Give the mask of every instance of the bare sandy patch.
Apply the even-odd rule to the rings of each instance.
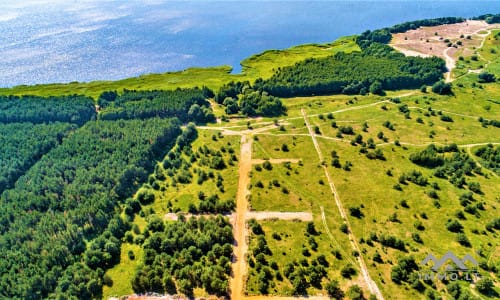
[[[483,21],[470,20],[461,23],[428,27],[421,27],[415,30],[410,30],[403,33],[393,34],[390,45],[397,50],[408,56],[420,56],[424,57],[435,56],[443,58],[449,71],[455,67],[455,63],[459,55],[465,56],[472,55],[476,49],[481,48],[485,39],[493,28],[499,28],[498,24],[489,24]],[[447,74],[447,81],[451,81],[451,75]]]

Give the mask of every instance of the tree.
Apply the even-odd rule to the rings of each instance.
[[[307,293],[307,283],[306,278],[300,275],[296,275],[292,282],[293,288],[293,295],[306,295]]]
[[[226,108],[225,109],[226,114],[237,114],[240,109],[240,107],[238,105],[237,100],[234,99],[230,97],[226,97],[223,102],[223,104]]]
[[[307,223],[306,228],[307,233],[312,234],[310,235],[315,235],[319,233],[317,232],[314,224],[312,221]]]
[[[334,299],[338,300],[343,299],[344,295],[344,293],[340,288],[337,280],[332,280],[327,283],[326,284],[324,288],[325,288],[329,296]]]
[[[167,294],[171,295],[175,295],[177,293],[177,289],[175,285],[175,283],[172,278],[168,273],[165,273],[163,279],[163,286]]]
[[[376,81],[371,84],[369,89],[371,94],[382,95],[386,94],[384,93],[382,85],[380,81]]]
[[[347,294],[348,294],[350,299],[353,300],[361,300],[365,299],[363,293],[362,289],[357,285],[353,285],[348,289]]]
[[[447,231],[448,230],[452,232],[461,232],[463,229],[463,227],[459,221],[455,220],[449,220],[446,224]]]
[[[350,278],[356,274],[356,270],[354,268],[351,264],[346,264],[341,270],[341,275],[345,278]]]

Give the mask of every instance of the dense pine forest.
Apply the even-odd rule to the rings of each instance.
[[[385,90],[391,90],[417,88],[423,85],[430,85],[442,79],[442,73],[446,71],[445,63],[442,59],[435,57],[430,58],[408,57],[401,53],[397,52],[388,46],[378,43],[373,43],[360,53],[339,53],[330,57],[319,59],[308,59],[293,66],[279,69],[269,80],[256,80],[255,89],[265,91],[272,95],[282,97],[319,95],[326,94],[365,94],[369,92],[375,94],[383,94]]]
[[[37,123],[47,123],[59,121],[60,122],[74,123],[80,125],[95,117],[96,114],[93,99],[89,97],[74,95],[73,96],[53,97],[46,98],[34,96],[24,96],[20,97],[16,96],[0,96],[0,123],[26,122]]]
[[[68,134],[70,130],[74,130],[77,126],[66,123],[40,124],[35,125],[31,123],[15,123],[11,124],[0,124],[0,145],[2,145],[2,150],[0,153],[0,193],[7,188],[12,187],[16,180],[45,154],[54,147],[61,143],[63,138]]]
[[[100,118],[104,120],[129,119],[135,118],[144,119],[154,117],[176,117],[185,122],[189,120],[199,123],[213,122],[215,118],[209,107],[209,103],[205,99],[214,95],[209,89],[205,88],[201,89],[195,88],[193,89],[178,89],[174,91],[133,91],[125,90],[120,96],[115,92],[106,92],[101,95],[98,100],[101,109],[106,109],[100,114]]]
[[[213,115],[205,99],[210,90],[197,89],[170,91],[126,91],[119,95],[115,92],[105,92],[99,99],[101,114],[98,118],[92,98],[77,96],[43,98],[39,97],[4,97],[0,99],[0,121],[7,124],[0,124],[0,138],[2,142],[2,163],[0,167],[0,187],[3,192],[0,199],[2,210],[0,216],[0,245],[2,256],[0,263],[0,297],[5,298],[37,299],[49,297],[64,298],[89,298],[100,297],[105,280],[104,271],[119,261],[121,239],[125,231],[129,229],[128,220],[120,217],[120,205],[136,191],[154,169],[155,162],[162,160],[165,154],[172,148],[181,132],[181,123],[176,116],[185,121],[207,122],[213,120]],[[120,110],[120,115],[108,112]]]

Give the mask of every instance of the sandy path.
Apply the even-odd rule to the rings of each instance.
[[[309,212],[284,212],[262,211],[250,211],[246,213],[246,219],[267,220],[273,219],[288,220],[311,221],[313,220],[313,215]]]
[[[352,231],[344,209],[339,197],[335,186],[326,166],[322,165],[326,176],[329,183],[330,188],[335,200],[338,209],[342,218],[348,227],[348,234],[352,249],[358,252],[359,256],[357,257],[358,263],[360,267],[363,278],[369,289],[371,293],[375,295],[379,300],[383,300],[384,298],[377,285],[370,276],[359,247],[357,243],[357,240]],[[316,136],[311,126],[307,117],[304,109],[301,110],[305,122],[310,134],[317,153],[320,161],[323,161],[323,156],[321,150],[317,141]],[[322,213],[323,223],[326,227],[326,221],[323,207],[321,207]]]
[[[235,242],[233,262],[233,276],[230,281],[231,299],[243,299],[244,295],[244,281],[246,270],[245,256],[247,251],[248,246],[246,240],[247,236],[246,231],[246,214],[248,206],[248,201],[247,197],[249,193],[248,188],[250,181],[249,173],[252,165],[251,155],[252,149],[252,138],[242,134],[241,141],[239,168],[239,177],[236,207],[236,213],[234,229],[234,234]]]

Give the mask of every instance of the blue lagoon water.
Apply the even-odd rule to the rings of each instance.
[[[368,29],[375,29],[417,19],[451,16],[470,17],[487,13],[499,13],[500,1],[429,1],[425,0],[361,1],[169,1],[153,0],[135,1],[97,0],[0,0],[0,87],[23,84],[120,79],[144,74],[180,70],[190,67],[232,65],[236,72],[240,70],[239,62],[248,56],[270,49],[281,49],[304,43],[322,43],[332,41],[341,36],[357,34]]]

